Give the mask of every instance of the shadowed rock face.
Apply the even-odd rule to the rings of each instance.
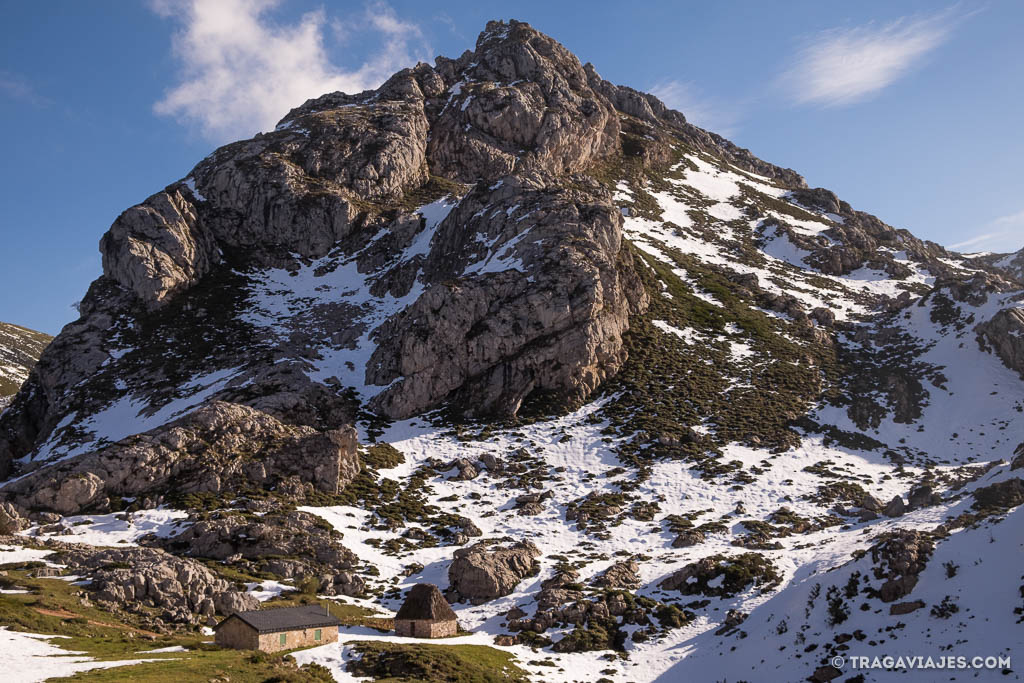
[[[977,326],[976,331],[983,342],[988,344],[1007,367],[1017,371],[1024,378],[1024,308],[1008,308],[997,313],[992,319]]]
[[[11,397],[15,394],[46,347],[53,340],[49,335],[8,323],[0,322],[0,413],[5,408]]]

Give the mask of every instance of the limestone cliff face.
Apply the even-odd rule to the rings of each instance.
[[[449,397],[473,414],[515,414],[524,398],[534,391],[553,393],[572,403],[591,394],[624,360],[621,337],[628,328],[630,315],[644,311],[648,298],[631,266],[622,257],[621,214],[610,202],[610,195],[592,183],[570,190],[560,189],[550,178],[512,176],[492,191],[481,187],[464,198],[435,235],[435,247],[424,267],[428,276],[442,284],[426,291],[411,307],[386,321],[377,334],[378,344],[367,367],[367,382],[390,386],[370,404],[385,415],[408,417]],[[463,273],[495,271],[486,277],[462,278]]]
[[[620,367],[629,316],[646,308],[646,294],[622,249],[622,217],[607,188],[578,173],[621,153],[620,118],[627,99],[558,43],[520,22],[492,22],[481,35],[473,52],[398,72],[375,92],[324,95],[291,111],[274,131],[222,147],[198,164],[189,175],[121,214],[100,242],[104,272],[81,303],[81,319],[65,327],[0,425],[0,462],[69,452],[75,442],[91,453],[118,439],[93,428],[122,401],[148,406],[133,417],[154,418],[161,405],[175,419],[215,396],[263,411],[287,423],[334,430],[351,422],[356,408],[341,376],[353,376],[361,400],[386,417],[405,417],[449,401],[474,414],[514,414],[527,396],[540,391],[577,403]],[[314,269],[316,276],[350,284],[347,268],[366,283],[367,296],[324,299],[301,320],[278,311],[271,327],[251,324],[264,313],[255,283],[267,271]],[[310,364],[369,342],[356,370],[310,372]],[[231,371],[232,376],[212,389],[178,391],[172,385]],[[685,125],[683,117],[650,100],[669,125]],[[419,208],[448,196],[441,216]],[[203,397],[171,411],[183,394]],[[68,416],[85,431],[68,431]]]

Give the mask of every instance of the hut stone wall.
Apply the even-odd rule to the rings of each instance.
[[[441,621],[427,620],[395,619],[395,635],[408,637],[431,638],[437,638],[453,636],[457,634],[457,620],[445,620]]]
[[[338,641],[338,626],[325,626],[317,628],[309,628],[259,634],[258,641],[258,649],[267,652],[272,652],[326,644]],[[317,630],[321,630],[321,640],[315,640],[315,634]],[[281,643],[281,635],[285,635],[285,644]]]
[[[327,626],[259,634],[252,626],[237,618],[229,619],[218,628],[215,635],[215,643],[222,647],[270,652],[327,644],[338,641],[338,626]],[[321,639],[317,640],[315,636],[317,630],[321,630]],[[281,643],[281,635],[285,635],[285,643]]]

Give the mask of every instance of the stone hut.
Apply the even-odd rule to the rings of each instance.
[[[417,584],[410,591],[395,619],[395,630],[397,635],[402,636],[426,638],[436,638],[456,635],[458,628],[456,614],[438,588],[432,584]]]
[[[270,652],[327,644],[338,641],[338,627],[342,623],[319,604],[295,607],[237,612],[226,618],[214,627],[216,644],[226,648],[259,650]]]

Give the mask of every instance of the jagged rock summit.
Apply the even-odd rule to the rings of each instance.
[[[290,112],[275,131],[223,147],[202,161],[188,176],[121,214],[101,241],[104,273],[81,302],[81,319],[67,326],[26,385],[15,408],[0,426],[0,472],[26,456],[39,460],[117,441],[181,415],[212,394],[262,410],[289,423],[334,429],[352,421],[356,410],[345,387],[357,387],[357,396],[383,415],[402,418],[448,402],[476,414],[514,414],[530,394],[579,402],[623,364],[622,336],[648,299],[622,246],[622,217],[607,188],[576,172],[623,155],[622,113],[669,127],[699,148],[713,150],[734,162],[802,186],[802,180],[694,127],[649,95],[609,84],[551,38],[515,21],[490,23],[472,53],[401,71],[374,92],[325,95]],[[125,396],[143,407],[139,424],[106,432],[99,414]],[[272,280],[303,282],[327,296],[299,316]],[[643,150],[646,158],[668,158],[668,141],[663,139]],[[69,415],[82,426],[65,434]]]

